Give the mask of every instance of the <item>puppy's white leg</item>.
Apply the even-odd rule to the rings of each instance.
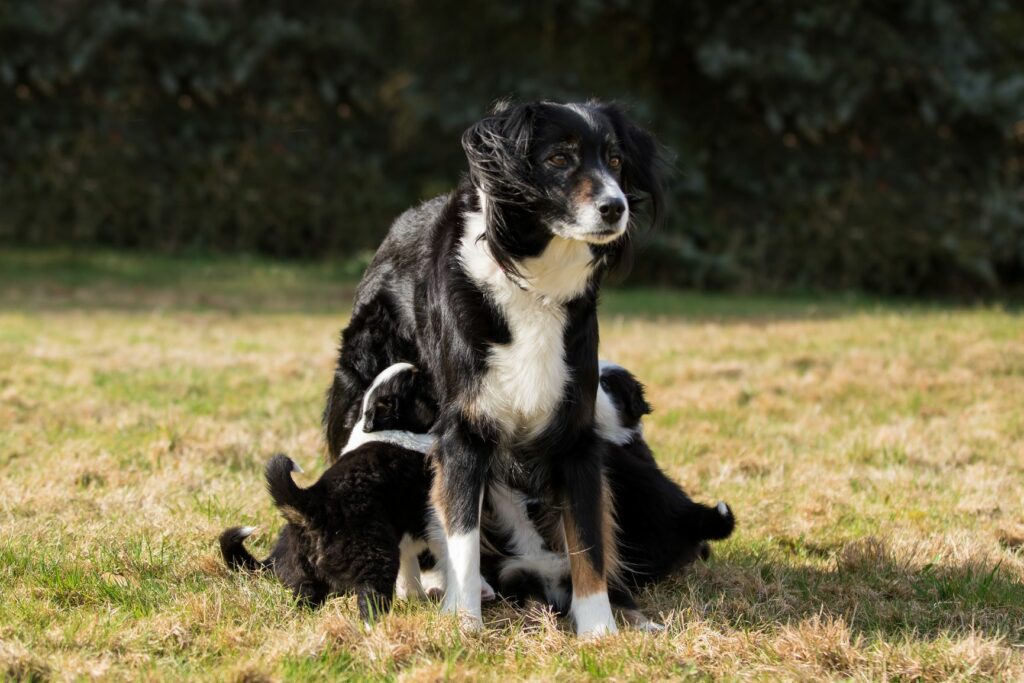
[[[396,583],[396,593],[399,598],[406,599],[425,599],[426,595],[422,585],[419,564],[419,555],[427,546],[425,542],[414,539],[408,535],[403,535],[399,545],[400,553],[400,564],[399,573]]]

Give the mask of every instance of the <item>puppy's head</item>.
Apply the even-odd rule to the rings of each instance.
[[[651,135],[630,121],[619,106],[594,102],[565,104],[547,102],[516,104],[500,102],[491,114],[469,128],[461,139],[469,162],[471,182],[485,195],[488,227],[487,239],[498,261],[538,255],[551,237],[582,241],[599,247],[622,241],[643,197],[652,200],[651,221],[658,221],[663,207],[660,148]],[[538,225],[525,228],[523,219],[509,221],[506,213],[516,211],[537,218]]]
[[[607,394],[616,411],[620,425],[624,428],[635,430],[639,428],[641,419],[653,411],[646,399],[644,385],[638,381],[634,375],[620,366],[602,361],[600,365],[600,391]]]
[[[645,397],[643,385],[628,371],[617,365],[603,361],[600,364],[600,373],[599,384],[595,406],[595,424],[598,434],[607,441],[620,445],[624,445],[632,441],[642,433],[641,419],[652,410]]]
[[[427,433],[434,422],[437,410],[428,379],[410,363],[396,363],[379,374],[364,395],[363,408],[363,429],[367,432],[387,430],[398,430],[419,433]]]

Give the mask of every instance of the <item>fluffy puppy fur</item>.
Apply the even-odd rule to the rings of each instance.
[[[447,577],[444,609],[459,612],[467,626],[480,627],[480,514],[484,491],[490,484],[507,484],[536,491],[547,507],[559,509],[573,576],[573,617],[580,635],[598,635],[616,630],[607,595],[607,578],[616,565],[609,491],[602,467],[607,446],[595,431],[594,416],[598,374],[597,296],[605,271],[623,254],[644,200],[652,208],[645,214],[656,222],[662,206],[659,149],[652,136],[629,120],[620,107],[596,102],[566,104],[540,102],[500,105],[464,133],[462,140],[470,175],[456,190],[408,211],[396,220],[359,285],[323,417],[331,457],[336,457],[358,417],[357,401],[376,373],[395,361],[410,361],[430,376],[440,413],[432,432],[438,437],[433,501],[444,530]]]
[[[642,434],[642,418],[651,412],[642,384],[628,371],[614,364],[602,363],[596,413],[599,433],[609,444],[604,466],[616,515],[619,570],[609,590],[611,603],[628,623],[644,628],[659,628],[639,611],[630,591],[662,580],[694,560],[709,553],[708,541],[727,538],[735,527],[735,518],[729,506],[722,501],[713,507],[694,502],[680,486],[667,477],[658,466]],[[570,574],[568,562],[550,533],[558,530],[537,500],[520,491],[492,486],[485,504],[487,551],[484,556],[484,575],[501,596],[519,603],[543,601],[561,614],[571,609]]]
[[[600,384],[603,392],[615,407],[616,427],[603,430],[613,444],[605,464],[607,477],[611,485],[619,530],[620,577],[629,587],[641,587],[663,579],[699,557],[706,559],[711,550],[708,541],[726,539],[735,528],[735,518],[730,507],[724,502],[708,506],[695,502],[660,469],[642,433],[642,418],[652,411],[645,398],[643,386],[627,369],[606,363],[602,368]]]
[[[356,592],[361,617],[368,622],[389,609],[397,579],[401,592],[421,594],[417,555],[428,546],[430,467],[424,454],[431,441],[421,438],[434,418],[425,379],[409,364],[398,364],[382,371],[364,397],[361,420],[343,456],[328,469],[313,486],[305,489],[297,487],[290,474],[298,469],[287,455],[275,455],[265,467],[268,491],[287,522],[271,554],[264,560],[256,560],[243,545],[253,529],[236,527],[226,530],[219,539],[224,560],[231,568],[252,570],[269,569],[303,601],[316,606],[333,594]]]

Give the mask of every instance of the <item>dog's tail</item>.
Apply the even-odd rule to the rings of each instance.
[[[724,501],[720,501],[714,506],[707,506],[694,502],[690,511],[683,516],[681,533],[689,539],[696,542],[725,539],[731,535],[736,525],[735,517],[730,507]]]
[[[256,571],[268,567],[269,563],[265,561],[257,560],[244,545],[244,540],[254,532],[256,528],[247,526],[245,527],[233,527],[224,531],[219,538],[220,547],[224,561],[231,569],[240,570]]]
[[[292,459],[283,454],[277,454],[268,461],[265,470],[265,475],[268,491],[277,507],[288,521],[306,527],[307,504],[305,491],[296,485],[291,476],[292,472],[301,472],[302,470]]]

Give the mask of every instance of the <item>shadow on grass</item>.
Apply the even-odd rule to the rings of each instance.
[[[724,628],[768,630],[821,617],[841,618],[854,634],[883,637],[887,641],[902,638],[931,640],[946,635],[973,632],[1017,646],[1024,644],[1024,586],[997,562],[987,560],[939,561],[913,553],[906,557],[897,556],[886,541],[872,536],[829,550],[817,551],[830,557],[821,565],[791,561],[777,549],[728,548],[710,563],[697,565],[685,576],[649,591],[642,602],[654,613],[693,606],[711,621],[720,621]]]
[[[0,310],[114,310],[137,311],[156,310],[207,311],[237,313],[348,313],[359,277],[373,254],[364,253],[346,260],[314,262],[277,261],[253,256],[169,256],[113,251],[54,249],[8,249],[0,251]],[[768,322],[782,320],[824,319],[869,312],[920,313],[963,308],[963,304],[944,302],[927,303],[882,299],[857,295],[790,295],[712,294],[666,289],[605,287],[600,311],[604,318],[666,318],[724,322]],[[1003,302],[1002,306],[1018,311],[1022,302]]]

